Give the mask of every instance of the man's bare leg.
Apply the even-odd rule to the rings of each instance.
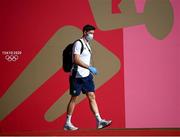
[[[101,115],[100,117],[98,106],[96,101],[94,92],[89,92],[86,94],[89,100],[89,102],[91,110],[95,116],[96,118],[97,128],[100,129],[108,126],[113,122],[111,120],[107,121],[103,119],[101,119]]]
[[[77,130],[78,128],[74,126],[71,122],[71,118],[75,107],[76,103],[77,96],[71,96],[71,98],[68,105],[67,110],[67,114],[66,123],[64,127],[64,130]]]

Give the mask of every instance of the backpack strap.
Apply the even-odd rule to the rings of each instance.
[[[75,78],[77,71],[78,67],[79,66],[73,63],[74,68],[73,69],[72,73],[72,77]],[[81,55],[84,49],[84,46],[81,40],[79,39],[74,42],[79,41],[80,41],[80,42],[82,46],[81,47],[81,52],[80,53]]]
[[[82,46],[81,47],[81,52],[80,53],[81,55],[84,49],[84,46],[81,40],[80,39],[76,41],[80,41],[80,42]]]

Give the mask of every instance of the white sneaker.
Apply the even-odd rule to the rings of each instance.
[[[111,125],[112,121],[113,120],[106,120],[102,119],[101,121],[97,122],[97,129],[101,129],[106,127],[110,125]]]
[[[70,130],[78,130],[79,128],[74,126],[72,123],[66,123],[64,126],[64,130],[67,130],[65,131]]]

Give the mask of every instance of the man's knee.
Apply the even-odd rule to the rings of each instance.
[[[72,96],[70,100],[70,102],[75,103],[76,103],[77,97],[78,96]]]
[[[95,100],[95,96],[94,92],[91,92],[87,93],[87,96],[90,101],[91,101]]]

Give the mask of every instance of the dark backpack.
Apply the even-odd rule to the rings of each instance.
[[[63,60],[63,70],[66,72],[70,72],[73,65],[72,56],[72,52],[74,44],[76,41],[80,41],[82,45],[81,48],[81,53],[82,53],[84,48],[83,45],[82,41],[80,40],[76,40],[75,42],[71,43],[65,47],[65,49],[63,51],[63,56],[62,54]]]

